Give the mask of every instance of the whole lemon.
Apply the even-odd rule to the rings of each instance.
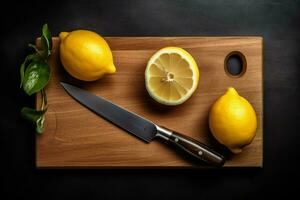
[[[226,146],[234,153],[240,153],[243,147],[251,143],[255,135],[257,127],[257,121],[256,114],[253,108],[249,102],[244,98],[238,94],[234,88],[230,87],[225,94],[218,98],[211,108],[209,115],[209,126],[212,133],[217,140],[222,144]]]
[[[86,30],[77,30],[69,33],[67,32],[61,32],[59,35],[61,41],[60,46],[60,58],[63,65],[67,72],[74,77],[81,80],[87,81],[91,81],[96,80],[100,78],[106,74],[113,74],[116,70],[115,66],[114,66],[112,54],[110,48],[106,42],[101,36],[94,32]]]

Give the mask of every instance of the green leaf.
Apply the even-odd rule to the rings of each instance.
[[[42,29],[41,43],[43,51],[43,55],[44,59],[47,59],[49,55],[50,57],[52,46],[52,38],[51,33],[49,29],[47,24],[44,24],[43,28]]]
[[[20,70],[20,75],[21,79],[20,88],[22,87],[24,81],[25,67],[27,62],[32,61],[36,61],[40,60],[40,55],[37,53],[33,53],[35,54],[31,54],[26,57],[24,61],[21,65]]]
[[[31,95],[37,92],[38,92],[46,86],[50,78],[50,68],[48,64],[44,62],[40,61],[35,61],[31,62],[25,71],[23,81],[23,88],[25,92],[29,95]]]
[[[27,107],[23,107],[21,111],[21,115],[27,120],[36,125],[36,129],[37,133],[42,133],[44,128],[44,115],[46,111],[46,109],[44,110],[37,110]]]

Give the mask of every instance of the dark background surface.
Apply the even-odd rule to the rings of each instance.
[[[256,197],[263,197],[267,198],[271,196],[288,198],[297,193],[299,174],[299,127],[300,117],[299,112],[300,92],[300,1],[246,1],[218,0],[202,1],[198,0],[148,1],[105,1],[93,0],[95,1],[35,2],[18,3],[11,1],[1,7],[1,78],[1,100],[2,106],[0,142],[1,162],[1,195],[9,195],[6,199],[30,197],[34,196],[40,199],[78,198],[87,199],[105,199],[105,197],[134,197],[146,199],[177,197],[204,199],[218,198],[249,199]],[[264,169],[179,170],[71,170],[35,170],[35,137],[33,127],[20,118],[19,111],[25,105],[33,105],[35,98],[26,96],[19,88],[19,66],[28,51],[27,42],[34,43],[34,39],[39,35],[42,25],[47,21],[54,36],[61,32],[82,28],[93,30],[105,36],[211,36],[258,35],[264,38]]]

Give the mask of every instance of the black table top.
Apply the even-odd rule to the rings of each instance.
[[[99,198],[112,197],[134,197],[146,199],[169,197],[190,197],[194,196],[200,199],[206,199],[221,197],[243,199],[247,198],[276,196],[288,197],[297,191],[298,172],[299,144],[300,94],[300,1],[281,1],[277,0],[253,1],[216,0],[204,1],[197,0],[149,1],[105,1],[93,0],[91,1],[77,1],[53,2],[29,1],[22,3],[10,1],[1,6],[2,43],[1,54],[1,86],[2,92],[1,99],[2,105],[0,149],[2,154],[1,173],[2,190],[1,194],[10,197],[28,197],[34,195],[39,198],[49,199],[80,197],[84,199],[95,197]],[[20,117],[19,112],[24,105],[34,105],[34,98],[26,96],[19,88],[19,67],[28,51],[27,42],[34,43],[35,37],[39,36],[41,27],[47,21],[53,35],[58,35],[59,32],[77,29],[91,29],[105,36],[251,36],[264,36],[264,167],[260,169],[243,168],[212,170],[135,170],[131,169],[105,170],[35,170],[35,139],[34,128]]]

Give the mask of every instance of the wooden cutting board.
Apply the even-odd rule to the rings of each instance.
[[[83,107],[67,94],[58,82],[63,81],[77,85],[97,95],[105,98],[158,124],[185,134],[205,143],[226,156],[227,160],[224,166],[231,167],[262,167],[263,155],[263,96],[262,61],[263,39],[259,37],[105,37],[106,40],[111,47],[117,72],[94,82],[83,82],[73,79],[62,67],[59,57],[59,38],[53,38],[53,50],[49,62],[51,66],[52,76],[46,90],[49,106],[46,114],[45,131],[42,135],[37,135],[36,142],[36,167],[103,167],[107,168],[114,167],[203,167],[203,165],[191,157],[160,140],[155,140],[148,144],[139,140]],[[200,72],[199,86],[192,97],[182,105],[174,107],[169,107],[157,104],[147,93],[144,82],[144,71],[148,60],[155,51],[166,46],[179,46],[190,52],[197,62]],[[245,148],[241,154],[233,155],[212,137],[208,127],[208,114],[210,107],[217,98],[224,93],[229,86],[232,86],[253,105],[257,115],[258,125],[256,136],[251,144]],[[233,51],[239,51],[244,55],[247,64],[245,73],[239,77],[229,76],[224,69],[225,58]],[[36,99],[37,106],[41,103],[38,95]]]

